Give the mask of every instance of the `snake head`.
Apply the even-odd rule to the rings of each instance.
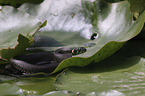
[[[87,51],[86,48],[82,47],[78,48],[76,48],[72,49],[72,55],[75,55],[83,53]]]

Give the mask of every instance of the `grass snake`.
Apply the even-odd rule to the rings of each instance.
[[[81,48],[62,48],[58,49],[54,52],[40,52],[24,55],[22,55],[16,56],[10,59],[11,64],[13,67],[14,68],[21,72],[26,73],[36,73],[41,72],[50,73],[55,70],[55,69],[59,64],[62,61],[68,58],[72,57],[72,55],[75,55],[80,54],[85,52],[87,50],[83,47],[79,47]]]

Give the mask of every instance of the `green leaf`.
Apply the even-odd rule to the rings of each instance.
[[[0,53],[1,57],[9,60],[10,58],[14,56],[22,53],[25,49],[26,48],[33,42],[33,38],[32,37],[35,33],[38,30],[43,26],[38,19],[24,12],[18,10],[12,7],[9,7],[7,6],[2,8],[2,11],[0,11],[0,30]]]
[[[145,40],[145,24],[142,30],[134,39],[138,39]]]
[[[130,41],[120,50],[116,53],[110,57],[104,60],[99,63],[95,64],[92,63],[91,65],[81,68],[70,68],[67,70],[63,72],[57,77],[55,85],[56,85],[56,87],[59,91],[64,90],[66,90],[76,92],[80,92],[86,94],[93,92],[97,95],[93,95],[96,96],[107,96],[102,94],[109,93],[113,92],[111,93],[123,94],[120,96],[140,96],[144,95],[145,75],[145,52],[144,48],[145,46],[144,41],[137,40],[139,41]],[[112,95],[115,96],[117,95]]]
[[[92,62],[98,62],[106,58],[111,55],[115,52],[120,48],[122,47],[125,42],[126,41],[132,38],[138,34],[141,30],[144,24],[145,20],[145,11],[140,14],[138,19],[134,20],[133,15],[130,11],[129,6],[128,8],[129,4],[127,1],[116,3],[112,3],[112,4],[100,1],[100,0],[95,1],[83,0],[68,0],[70,1],[62,0],[57,1],[49,0],[45,0],[44,2],[38,5],[26,4],[23,5],[18,9],[32,15],[38,18],[42,21],[47,20],[47,26],[45,27],[36,34],[35,33],[35,38],[34,38],[36,42],[33,44],[34,48],[34,49],[38,49],[42,46],[44,50],[53,51],[61,47],[85,47],[88,51],[84,53],[79,55],[74,56],[60,63],[59,65],[53,73],[57,72],[63,69],[64,68],[71,66],[83,66],[87,65]],[[90,40],[91,36],[97,33],[97,38],[94,40]],[[90,43],[91,47],[87,47]],[[38,48],[35,47],[37,46]]]
[[[79,94],[75,93],[74,93],[66,91],[54,91],[47,93],[41,96],[77,96]]]
[[[14,77],[10,76],[2,75],[0,75],[0,83],[1,81],[0,88],[0,93],[1,93],[0,95],[4,96],[6,96],[1,94],[9,94],[8,96],[14,95],[15,91],[18,94],[21,92],[22,93],[26,95],[35,95],[33,96],[40,95],[47,94],[47,93],[52,91],[56,91],[56,87],[55,89],[54,84],[56,77],[56,75],[50,76],[40,77],[42,76],[38,75],[33,77],[20,77],[19,75],[15,75],[15,73],[13,76],[19,76],[19,78]],[[19,90],[20,92],[17,92],[17,88],[21,89]],[[24,95],[19,95],[22,96]]]
[[[20,87],[23,91],[23,93],[27,94],[28,95],[38,95],[38,94],[40,95],[45,94],[52,91],[56,91],[55,86],[54,88],[55,77],[50,76],[48,77],[28,77],[30,78],[26,77],[18,78],[15,80],[11,82],[13,83]]]
[[[16,56],[14,55],[18,55],[25,51],[25,49],[33,42],[26,37],[20,34],[19,33],[18,39],[18,43],[16,47],[15,48],[1,49],[0,51],[1,57],[9,60],[10,58]],[[11,53],[11,54],[10,55],[10,53]]]
[[[1,85],[0,83],[0,95],[3,96],[25,96],[22,91],[22,89],[21,89],[17,86],[13,84],[6,83],[2,83]]]
[[[17,79],[15,77],[3,75],[0,75],[0,82],[2,82],[12,80]]]
[[[125,0],[103,0],[110,3],[114,3],[123,1],[127,1]]]
[[[42,77],[36,76],[38,77],[20,77],[18,78],[10,76],[2,75],[0,75],[0,80],[1,84],[0,87],[1,91],[0,89],[1,95],[3,96],[4,96],[6,95],[2,95],[3,94],[9,94],[9,96],[14,95],[15,91],[18,95],[21,92],[22,93],[26,95],[42,95],[52,91],[56,91],[55,87],[54,86],[55,78],[56,80],[55,76]],[[17,92],[17,90],[15,89],[19,88],[20,90],[20,92]],[[8,89],[3,89],[6,88]]]

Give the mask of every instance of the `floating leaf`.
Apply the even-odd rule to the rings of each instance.
[[[47,93],[41,96],[59,96],[57,95],[62,96],[77,96],[78,94],[77,93],[73,93],[68,91],[54,91]]]
[[[25,96],[22,91],[22,89],[21,89],[17,86],[13,84],[6,83],[2,83],[1,85],[0,83],[0,95],[3,96]]]
[[[30,78],[26,77],[18,78],[14,81],[12,81],[13,83],[20,87],[23,91],[23,93],[26,93],[24,94],[30,95],[35,94],[35,95],[39,94],[40,95],[45,94],[49,92],[54,91],[56,90],[54,86],[55,77],[50,76],[52,77],[41,77],[37,76],[39,77],[28,77]]]
[[[63,72],[57,77],[56,84],[55,84],[57,89],[60,90],[66,90],[75,92],[79,92],[87,94],[91,92],[95,92],[96,94],[100,94],[104,93],[104,94],[112,90],[115,92],[124,96],[142,96],[144,95],[145,75],[145,58],[144,60],[145,54],[144,48],[145,46],[144,41],[142,41],[138,40],[140,41],[130,41],[119,51],[110,57],[99,63],[90,65],[83,68],[72,68],[67,70]]]
[[[116,3],[112,3],[112,4],[100,1],[100,0],[95,1],[83,0],[72,0],[74,1],[68,0],[70,1],[62,0],[57,1],[49,0],[45,0],[44,2],[38,5],[28,4],[24,4],[18,9],[32,15],[38,18],[42,21],[47,20],[47,26],[40,30],[35,36],[35,41],[36,41],[33,45],[35,49],[39,49],[41,47],[46,50],[51,51],[61,47],[83,47],[87,48],[87,52],[83,53],[84,54],[77,55],[62,62],[60,64],[53,73],[57,72],[64,68],[71,66],[84,66],[89,64],[92,62],[98,62],[106,58],[111,55],[115,52],[120,48],[122,47],[125,42],[126,41],[132,38],[138,34],[141,30],[144,24],[145,18],[145,12],[142,13],[137,20],[133,20],[133,15],[130,10],[129,8],[129,4],[127,1]],[[92,35],[97,34],[97,37]],[[93,38],[93,40],[89,39]]]
[[[6,6],[2,8],[2,11],[0,11],[0,30],[0,54],[2,58],[9,59],[12,57],[21,53],[33,42],[33,38],[32,37],[38,29],[39,29],[44,26],[42,25],[38,19],[33,17],[26,13],[18,10],[12,7]],[[18,43],[17,41],[18,38]]]
[[[15,77],[3,75],[0,75],[0,82],[12,80],[17,79]]]

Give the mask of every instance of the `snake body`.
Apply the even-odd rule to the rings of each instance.
[[[87,50],[85,48],[81,47],[79,48],[62,48],[58,49],[54,52],[41,52],[25,55],[16,56],[10,59],[11,65],[16,69],[24,73],[36,73],[41,72],[50,73],[55,70],[55,69],[59,64],[62,61],[68,58],[72,57],[72,55],[81,54],[79,53],[83,53]]]

